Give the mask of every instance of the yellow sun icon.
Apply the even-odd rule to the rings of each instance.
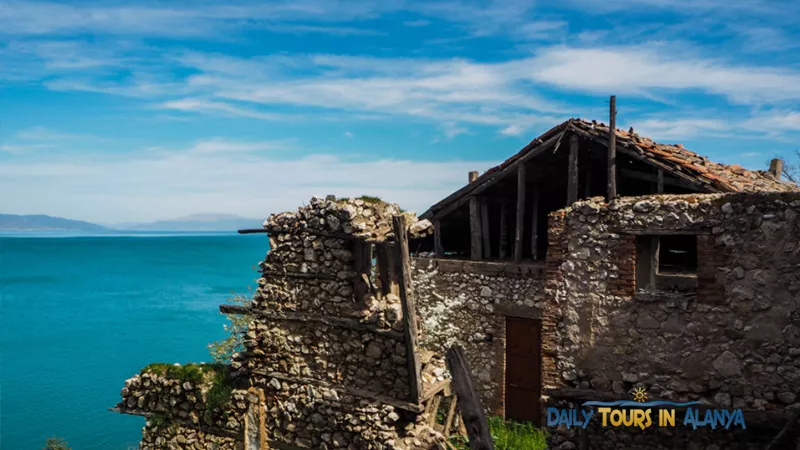
[[[633,395],[633,399],[638,402],[646,402],[647,398],[647,394],[644,388],[640,386],[632,390],[631,393]]]

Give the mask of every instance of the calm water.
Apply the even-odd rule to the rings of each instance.
[[[61,237],[0,237],[0,447],[4,450],[40,450],[48,436],[64,437],[74,450],[125,450],[136,446],[145,419],[108,412],[116,403],[125,380],[150,362],[208,362],[207,343],[224,337],[223,318],[217,308],[232,292],[245,293],[255,286],[255,265],[264,257],[268,244],[264,235],[139,235],[135,236]]]

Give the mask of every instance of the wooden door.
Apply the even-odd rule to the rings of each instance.
[[[541,396],[541,322],[537,320],[511,317],[506,317],[506,371],[505,394],[505,408],[506,418],[519,421],[527,421],[539,426],[541,410],[539,401]]]

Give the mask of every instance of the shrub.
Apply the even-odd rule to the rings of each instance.
[[[243,315],[229,314],[228,317],[230,323],[224,325],[225,330],[230,335],[221,340],[209,344],[209,351],[214,361],[220,363],[230,363],[232,355],[237,352],[243,350],[243,335],[246,333],[248,325],[253,318],[249,315]],[[243,306],[249,305],[250,300],[242,295],[236,294],[227,299],[228,303]]]

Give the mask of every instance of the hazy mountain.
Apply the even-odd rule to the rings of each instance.
[[[88,222],[44,215],[22,215],[0,214],[0,230],[58,230],[81,231],[109,231],[106,227]]]
[[[194,214],[179,218],[126,226],[124,229],[142,231],[234,231],[245,228],[260,228],[263,220],[243,217],[229,214],[202,213],[204,214]]]

